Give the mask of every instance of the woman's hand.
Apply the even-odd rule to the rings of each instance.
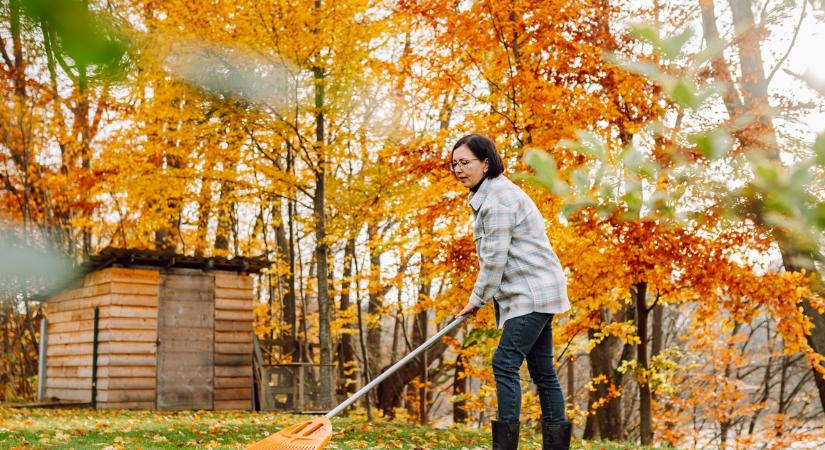
[[[455,316],[457,317],[474,314],[478,309],[478,308],[470,303],[469,303]]]

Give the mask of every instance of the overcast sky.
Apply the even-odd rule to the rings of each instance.
[[[817,20],[809,14],[803,24],[796,44],[792,50],[785,66],[793,72],[801,74],[806,72],[825,81],[825,20]],[[776,76],[777,87],[786,85],[798,92],[800,96],[811,96],[812,92],[807,89],[798,89],[799,82],[780,70]],[[825,131],[825,113],[808,114],[806,122],[813,132],[820,133]],[[788,34],[792,33],[792,29],[795,24],[788,24]]]

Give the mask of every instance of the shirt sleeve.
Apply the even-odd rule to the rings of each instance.
[[[515,224],[515,211],[497,202],[491,202],[490,206],[479,211],[477,219],[481,221],[482,233],[481,240],[478,248],[479,253],[480,271],[475,283],[469,302],[477,307],[482,307],[498,291],[506,264],[512,238],[512,234]]]

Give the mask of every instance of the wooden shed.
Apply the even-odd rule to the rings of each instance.
[[[45,372],[45,400],[88,402],[99,408],[182,409],[250,409],[253,395],[252,352],[253,348],[253,313],[254,299],[252,274],[264,267],[264,260],[252,258],[199,258],[159,252],[107,249],[92,258],[80,280],[45,300],[46,320],[45,361],[41,361],[41,372]]]

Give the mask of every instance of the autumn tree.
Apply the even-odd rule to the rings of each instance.
[[[66,255],[78,262],[90,254],[95,239],[93,213],[99,203],[88,191],[100,175],[91,167],[94,159],[93,144],[99,138],[103,115],[111,110],[110,87],[119,83],[117,76],[125,57],[126,44],[122,36],[109,25],[110,21],[87,2],[70,1],[55,5],[32,1],[12,0],[1,4],[2,28],[0,32],[0,88],[4,93],[0,116],[0,161],[4,165],[0,177],[0,213],[7,228],[2,239],[19,240],[22,249],[43,249]],[[31,294],[54,286],[47,282],[41,283],[22,275],[15,287],[5,292],[2,299],[4,312],[4,350],[10,355],[36,355],[38,339],[34,327],[42,314],[32,311]],[[19,373],[23,382],[33,371],[30,358],[24,358],[29,368]],[[21,396],[29,396],[33,393],[27,388],[20,391]],[[4,370],[0,377],[8,382],[8,373]]]
[[[775,119],[770,110],[772,106],[769,94],[770,83],[786,58],[787,54],[768,73],[763,55],[764,36],[760,29],[766,25],[757,21],[754,2],[748,0],[730,0],[729,5],[734,31],[733,45],[737,47],[737,59],[731,61],[720,55],[714,59],[712,77],[723,85],[725,90],[724,103],[729,121],[734,122],[744,116],[750,117],[748,124],[734,134],[742,151],[764,152],[769,163],[782,166],[780,155],[784,151],[774,123]],[[784,226],[777,226],[767,215],[764,200],[754,196],[748,198],[745,190],[747,204],[744,211],[748,218],[761,225],[775,238],[780,248],[784,268],[791,273],[803,269],[814,270],[813,262],[821,257],[821,248]],[[718,30],[718,9],[713,0],[700,0],[703,36],[708,46],[716,44],[723,39]],[[806,314],[814,324],[808,339],[811,347],[819,354],[825,354],[825,316],[806,300],[802,305]],[[825,409],[825,369],[820,362],[812,362],[812,369],[821,404]],[[806,13],[807,3],[802,1],[799,21],[795,29],[790,48],[792,49]],[[801,107],[792,105],[785,114],[798,114]],[[738,67],[741,76],[735,77],[732,73],[732,67]],[[766,17],[759,17],[764,23]]]
[[[695,86],[695,77],[702,64],[711,61],[715,69],[719,65],[711,44],[709,49],[695,56],[682,78],[673,77],[674,69],[660,70],[657,65],[645,62],[619,63],[656,81],[677,112],[675,128],[653,130],[654,138],[650,156],[639,158],[634,154],[636,146],[627,147],[621,155],[621,161],[611,160],[608,149],[611,142],[581,133],[574,147],[581,153],[601,161],[586,170],[597,175],[594,185],[574,173],[569,186],[554,175],[553,162],[537,155],[532,163],[546,178],[533,179],[562,196],[567,196],[567,213],[593,207],[601,215],[644,210],[645,214],[694,234],[694,239],[679,238],[677,247],[686,249],[700,244],[708,249],[694,255],[669,278],[670,283],[685,283],[686,290],[698,294],[699,310],[716,311],[719,305],[726,311],[735,336],[743,324],[751,324],[758,311],[751,302],[758,298],[764,314],[784,323],[776,328],[787,346],[785,352],[802,351],[811,362],[818,364],[821,359],[805,342],[806,319],[798,313],[797,304],[813,301],[817,305],[820,301],[806,285],[804,273],[754,276],[753,272],[762,270],[753,262],[742,263],[722,254],[714,248],[767,253],[770,237],[778,233],[739,223],[731,223],[728,216],[742,215],[754,210],[782,215],[785,222],[803,232],[789,243],[795,246],[809,242],[809,227],[817,227],[806,211],[816,208],[817,200],[804,192],[808,186],[768,182],[762,177],[778,171],[776,159],[763,162],[757,155],[749,165],[739,156],[745,153],[758,153],[775,144],[765,140],[764,129],[770,129],[768,117],[752,111],[757,120],[740,123],[734,134],[738,145],[730,145],[726,129],[692,133],[685,139],[678,134],[685,114],[701,114],[700,108],[715,91]],[[664,40],[654,28],[638,29],[636,35],[651,44],[654,50],[669,60],[677,59],[690,34],[683,33]],[[732,193],[723,181],[714,181],[715,169],[711,164],[727,156],[725,162],[738,170],[753,171],[753,181],[745,181],[746,188]],[[756,417],[763,406],[735,405],[736,399],[720,407],[718,440],[724,446],[735,419],[730,415],[735,412]],[[812,158],[789,169],[798,182],[805,183],[814,164]],[[617,179],[627,186],[618,195],[603,181]],[[640,177],[651,180],[650,188],[629,190]],[[794,192],[780,201],[764,201],[774,192]],[[725,378],[731,377],[735,359],[731,359],[720,370]],[[684,208],[691,208],[702,204],[703,211],[685,214]],[[647,367],[637,368],[637,375],[648,376]],[[707,239],[707,230],[725,239]],[[782,234],[785,227],[775,220],[771,222]],[[728,104],[732,101],[728,90],[721,98]],[[641,401],[645,403],[644,384],[640,383]],[[636,363],[643,363],[646,356],[640,353]],[[785,294],[774,293],[769,286],[779,290],[785,290]],[[692,185],[701,186],[701,190],[690,192]],[[698,263],[702,273],[693,273]],[[643,322],[637,312],[637,326]],[[639,329],[639,338],[647,332]],[[740,54],[747,54],[747,49],[740,49]],[[745,80],[755,79],[749,73]],[[644,429],[644,413],[640,418]]]

